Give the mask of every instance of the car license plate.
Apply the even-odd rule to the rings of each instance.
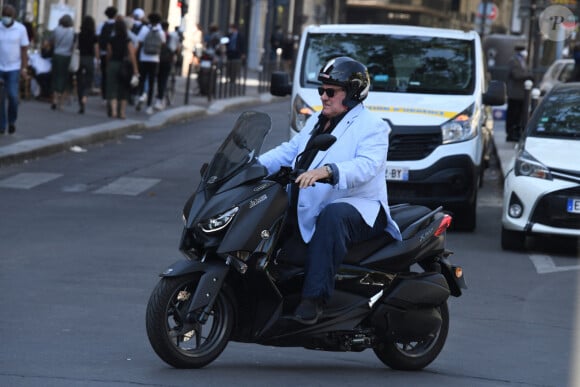
[[[206,60],[202,60],[200,64],[200,67],[203,68],[210,68],[211,66],[211,61]]]
[[[573,199],[569,198],[567,204],[567,212],[572,213],[580,214],[580,199]]]
[[[387,180],[398,181],[408,181],[409,179],[409,170],[410,169],[402,167],[404,168],[387,168],[386,174],[386,178]]]

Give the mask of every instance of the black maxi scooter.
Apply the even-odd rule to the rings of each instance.
[[[393,369],[419,370],[431,363],[444,347],[449,327],[448,296],[461,296],[461,289],[466,287],[461,268],[450,264],[448,256],[452,253],[445,248],[446,232],[452,219],[439,208],[432,210],[422,206],[408,205],[392,206],[391,212],[402,232],[404,241],[387,243],[385,238],[377,238],[352,247],[336,275],[335,291],[315,325],[303,325],[289,318],[300,299],[303,277],[302,255],[284,230],[288,206],[287,185],[292,183],[299,172],[287,166],[274,175],[268,175],[266,170],[256,159],[271,125],[270,117],[260,112],[245,112],[240,116],[231,132],[208,165],[204,163],[200,185],[186,203],[183,212],[185,226],[181,235],[180,249],[187,259],[176,262],[164,271],[148,302],[146,317],[147,334],[153,349],[162,360],[175,368],[198,368],[206,366],[218,357],[230,341],[331,351],[361,351],[371,348],[382,362]],[[321,135],[310,145],[321,151],[327,150],[336,139],[330,135]]]

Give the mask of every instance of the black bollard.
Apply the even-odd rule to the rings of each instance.
[[[189,100],[190,81],[191,73],[193,66],[191,62],[188,67],[188,70],[186,82],[186,87],[185,91],[184,104],[187,105]]]

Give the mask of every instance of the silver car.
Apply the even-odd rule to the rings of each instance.
[[[574,59],[558,59],[552,63],[544,75],[542,80],[540,84],[540,90],[542,96],[546,94],[554,85],[561,83],[567,82],[570,78],[573,73],[574,69]]]

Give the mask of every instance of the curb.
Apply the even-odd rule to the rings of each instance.
[[[6,165],[53,154],[67,150],[74,146],[83,146],[115,139],[133,132],[141,130],[156,130],[168,125],[204,115],[214,115],[230,109],[253,104],[270,102],[275,98],[268,94],[261,94],[256,97],[238,97],[215,101],[207,109],[197,106],[181,106],[165,110],[154,114],[144,121],[134,120],[113,121],[86,127],[69,130],[42,138],[25,140],[9,145],[0,148],[0,166]]]

